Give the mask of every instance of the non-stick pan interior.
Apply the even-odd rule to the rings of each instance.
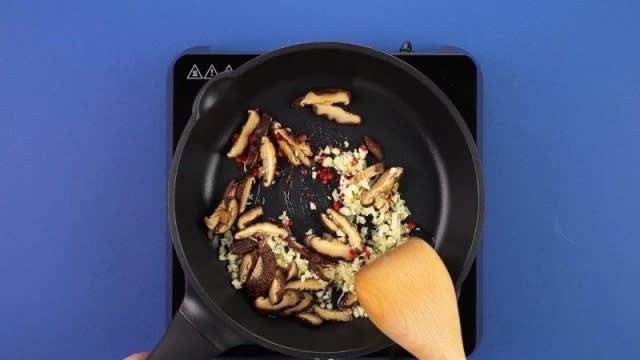
[[[217,246],[208,241],[202,219],[218,204],[224,184],[243,175],[242,171],[225,156],[231,135],[245,122],[247,108],[258,108],[271,112],[276,120],[292,128],[294,132],[307,134],[313,147],[348,142],[354,148],[362,142],[362,135],[371,136],[383,146],[386,166],[397,165],[405,167],[400,190],[419,226],[435,236],[437,249],[443,258],[454,280],[463,275],[465,262],[472,249],[480,210],[477,167],[469,134],[462,130],[462,121],[444,96],[406,67],[397,65],[398,61],[376,53],[347,47],[321,47],[282,52],[277,56],[260,58],[238,73],[222,90],[215,86],[207,87],[200,100],[200,119],[184,135],[182,153],[175,174],[174,209],[170,209],[175,220],[179,253],[183,252],[187,270],[223,315],[255,337],[246,339],[282,351],[293,353],[336,354],[342,352],[371,352],[388,345],[390,341],[366,319],[359,319],[347,324],[324,324],[316,329],[289,319],[272,319],[256,312],[243,292],[232,289],[225,262],[218,260]],[[292,233],[300,239],[308,228],[323,231],[317,220],[320,212],[332,204],[328,197],[332,188],[312,181],[309,176],[301,176],[299,169],[289,170],[289,166],[281,160],[282,176],[271,189],[260,188],[256,198],[274,219],[285,210],[293,221]],[[291,100],[310,89],[318,87],[337,87],[350,89],[353,95],[349,111],[363,115],[363,124],[355,127],[341,126],[312,114],[309,109],[291,109]],[[311,194],[319,210],[312,211],[306,194]],[[289,174],[293,177],[291,188],[281,179]]]

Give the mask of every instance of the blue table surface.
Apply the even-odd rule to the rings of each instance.
[[[0,279],[1,291],[0,359],[118,359],[134,351],[150,350],[167,324],[167,231],[165,194],[168,154],[167,78],[174,58],[184,49],[202,44],[218,50],[267,50],[287,44],[316,40],[341,40],[369,45],[384,50],[395,50],[403,40],[410,39],[417,51],[452,44],[470,51],[483,72],[483,118],[480,147],[486,179],[486,224],[480,252],[480,339],[472,359],[628,359],[640,357],[636,326],[640,320],[640,273],[636,264],[640,247],[636,223],[640,208],[640,167],[636,158],[640,152],[640,1],[371,1],[365,2],[243,1],[108,1],[104,2],[66,1],[5,1],[0,6]]]

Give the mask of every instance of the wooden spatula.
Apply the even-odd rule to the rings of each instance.
[[[430,245],[420,238],[413,237],[369,264],[357,273],[355,281],[356,292],[361,306],[365,309],[373,323],[386,335],[419,359],[436,360],[454,360],[465,359],[455,291],[449,274],[441,259]]]

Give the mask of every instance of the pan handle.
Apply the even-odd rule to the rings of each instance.
[[[221,319],[216,320],[206,306],[191,287],[187,286],[185,296],[168,329],[147,360],[173,360],[177,359],[208,360],[237,345],[243,343],[240,337],[236,335],[228,328],[222,329],[223,323]]]

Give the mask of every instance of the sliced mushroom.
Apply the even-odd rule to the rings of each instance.
[[[287,270],[286,281],[289,281],[294,278],[298,277],[299,270],[296,262],[295,261],[291,261],[288,266]]]
[[[235,180],[231,180],[226,186],[223,192],[223,198],[228,198],[235,197],[235,193],[238,185],[238,182]]]
[[[271,114],[267,112],[262,112],[260,116],[260,123],[258,127],[254,130],[253,135],[252,133],[253,138],[257,140],[250,144],[249,149],[247,153],[247,159],[245,163],[245,170],[249,168],[253,168],[257,160],[260,150],[261,140],[263,136],[267,134],[271,126],[272,118]]]
[[[383,163],[377,163],[357,173],[353,176],[352,180],[355,184],[365,179],[368,179],[383,173],[385,171],[385,167]]]
[[[235,191],[235,197],[238,203],[239,213],[243,213],[244,212],[251,193],[252,186],[255,182],[255,178],[252,176],[247,176],[237,184]]]
[[[279,312],[295,306],[304,298],[302,292],[295,290],[288,289],[284,291],[281,301],[275,304],[271,303],[268,297],[257,297],[254,302],[255,307],[260,311],[264,312],[273,313]]]
[[[276,165],[277,160],[276,155],[275,147],[274,146],[267,136],[263,136],[261,140],[260,153],[262,160],[262,167],[261,171],[263,178],[263,185],[265,188],[271,186],[275,175]]]
[[[289,128],[285,128],[278,122],[273,121],[272,125],[273,133],[277,140],[281,148],[291,164],[295,166],[299,165],[301,163],[309,167],[313,164],[310,158],[313,154],[312,150],[308,143],[300,141],[299,139],[295,137]]]
[[[342,232],[346,234],[349,243],[352,247],[356,249],[360,249],[362,245],[362,238],[356,227],[350,222],[348,218],[337,211],[331,208],[327,209],[327,213],[332,221],[337,225]]]
[[[365,135],[363,138],[364,142],[372,156],[379,161],[383,161],[383,152],[381,146],[371,138],[370,137]]]
[[[208,235],[209,239],[212,239],[215,233],[221,233],[220,228],[224,229],[229,221],[233,214],[233,209],[228,207],[234,205],[224,202],[233,197],[236,189],[237,183],[234,179],[227,184],[223,192],[223,199],[209,217],[204,216],[204,222],[208,229]]]
[[[359,115],[351,113],[347,111],[340,107],[331,105],[322,104],[318,104],[312,106],[313,111],[316,115],[323,116],[340,124],[352,125],[356,125],[362,123],[362,119]]]
[[[287,246],[291,249],[301,254],[302,257],[308,259],[314,255],[317,255],[303,245],[298,242],[291,237],[286,237],[285,240],[287,242]]]
[[[310,145],[308,142],[305,142],[299,141],[299,149],[302,153],[303,154],[310,157],[314,155]]]
[[[314,279],[307,279],[303,281],[301,280],[295,280],[287,282],[285,286],[286,289],[291,289],[311,291],[317,291],[326,289],[328,285],[326,282],[320,280]]]
[[[257,286],[258,282],[264,275],[264,263],[262,258],[258,253],[258,257],[253,268],[249,277],[246,282],[246,288],[247,294],[251,297],[255,297],[261,295],[258,291]]]
[[[304,291],[303,295],[303,299],[295,306],[285,310],[282,313],[282,315],[287,316],[292,315],[308,310],[315,303],[313,295],[310,294]]]
[[[214,230],[218,225],[220,222],[220,218],[222,210],[222,207],[218,207],[209,217],[205,216],[204,219],[205,224],[209,231],[208,230],[208,235],[209,239],[212,239],[214,234]]]
[[[341,309],[344,309],[349,308],[357,304],[358,300],[356,294],[352,292],[344,292],[340,297],[338,301],[338,304]]]
[[[254,250],[244,255],[241,261],[239,268],[239,280],[241,284],[246,283],[258,260],[258,254],[256,250]]]
[[[380,197],[375,197],[374,204],[373,206],[377,209],[380,210],[387,209],[385,208],[389,206],[389,202],[383,197],[382,197],[378,196]]]
[[[290,129],[282,127],[281,123],[273,122],[272,127],[274,130],[274,134],[278,137],[284,139],[287,143],[291,145],[293,149],[298,150],[301,144],[301,143],[293,134]]]
[[[296,317],[305,323],[309,325],[318,326],[322,324],[323,320],[319,317],[313,314],[309,313],[300,313],[296,315]]]
[[[333,279],[333,274],[329,273],[330,269],[324,266],[319,262],[315,261],[310,261],[310,265],[309,266],[310,270],[314,272],[319,278],[325,281],[329,282]]]
[[[221,215],[221,220],[216,230],[217,233],[220,234],[224,233],[230,229],[235,222],[237,218],[238,214],[238,206],[237,202],[235,198],[227,198],[223,201],[225,214]]]
[[[258,222],[260,223],[255,223],[243,229],[236,232],[234,236],[235,239],[239,239],[248,238],[258,235],[265,236],[274,236],[283,238],[289,236],[289,231],[272,223],[268,222]]]
[[[285,288],[284,289],[286,279],[284,271],[282,269],[278,269],[269,289],[268,297],[271,303],[275,304],[281,301]]]
[[[326,215],[326,214],[322,213],[320,215],[321,221],[324,226],[326,230],[333,234],[336,234],[339,229],[337,225]]]
[[[337,258],[352,262],[356,256],[355,253],[350,246],[343,243],[332,237],[322,238],[313,234],[305,236],[305,244],[312,249],[321,254],[333,258]]]
[[[293,143],[293,139],[290,138],[289,134],[285,129],[281,123],[277,121],[273,121],[271,125],[271,128],[273,132],[274,136],[275,136],[279,138],[281,137],[282,139],[287,141],[287,143]]]
[[[351,309],[341,310],[328,310],[316,305],[313,307],[313,311],[322,319],[328,321],[347,322],[351,321],[353,313]]]
[[[403,172],[403,167],[392,167],[385,171],[376,181],[371,187],[370,189],[363,192],[361,198],[361,205],[366,206],[371,206],[375,201],[376,195],[382,195],[388,193],[392,191],[396,182],[398,181],[401,176]]]
[[[287,241],[287,246],[291,249],[299,253],[305,259],[309,261],[309,265],[310,269],[316,273],[322,280],[328,281],[332,280],[330,276],[328,278],[322,277],[325,272],[323,267],[329,265],[335,264],[336,260],[321,255],[302,245],[289,237],[284,240]]]
[[[251,209],[239,216],[237,223],[238,229],[242,230],[246,228],[246,226],[256,220],[259,216],[263,215],[263,209],[260,205]]]
[[[247,280],[246,289],[249,296],[253,297],[266,295],[276,274],[277,268],[276,258],[266,241],[262,241],[258,243],[258,253],[259,257],[249,279]]]
[[[335,265],[337,260],[326,256],[324,256],[305,247],[308,250],[309,256],[305,258],[311,263],[317,263],[323,266],[328,265]]]
[[[244,255],[254,250],[258,245],[257,241],[256,241],[252,239],[241,239],[239,240],[234,240],[231,246],[231,253],[239,255]]]
[[[310,247],[310,243],[312,239],[316,238],[320,238],[317,235],[313,234],[307,234],[303,240],[305,246]]]
[[[307,167],[311,167],[313,164],[312,160],[311,159],[308,155],[306,155],[300,151],[299,150],[297,157],[298,155],[298,158],[303,165]]]
[[[242,154],[248,145],[249,137],[259,124],[260,120],[260,117],[257,111],[253,110],[248,110],[248,118],[246,122],[241,131],[240,135],[227,154],[228,158],[234,158]]]
[[[300,164],[300,159],[295,155],[294,151],[286,140],[282,139],[283,140],[277,140],[278,145],[282,152],[287,158],[291,165],[295,166],[299,166]]]
[[[292,103],[292,107],[299,108],[309,105],[318,104],[341,104],[348,105],[350,102],[351,94],[349,91],[342,89],[318,89],[307,92],[304,96],[296,98]]]
[[[225,206],[225,202],[224,200],[221,204],[220,220],[220,224],[218,225],[218,229],[223,225],[228,223],[231,217],[231,213],[229,211]],[[228,200],[230,203],[230,198],[229,200]]]

